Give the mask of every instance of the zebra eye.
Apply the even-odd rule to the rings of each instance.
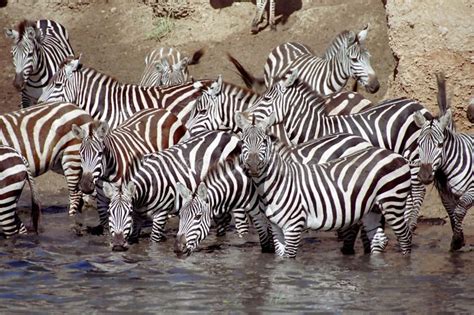
[[[443,146],[443,142],[439,142],[437,145],[438,148],[442,148]]]
[[[194,218],[194,220],[199,221],[201,219],[202,215],[203,214],[196,214]]]

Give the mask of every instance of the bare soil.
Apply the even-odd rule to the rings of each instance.
[[[263,66],[270,50],[283,42],[298,41],[309,45],[318,54],[322,54],[330,41],[341,31],[347,29],[357,30],[370,23],[368,47],[372,55],[372,65],[378,75],[381,85],[379,93],[366,96],[373,101],[380,101],[386,93],[389,79],[394,76],[395,63],[389,43],[385,10],[381,0],[356,0],[352,1],[334,0],[291,0],[291,6],[277,8],[277,14],[284,12],[290,15],[284,23],[278,23],[276,32],[265,29],[256,35],[250,35],[250,24],[255,11],[255,5],[248,1],[244,2],[228,0],[192,0],[194,12],[186,18],[174,21],[174,30],[160,42],[150,38],[154,27],[153,9],[140,2],[120,0],[66,1],[29,0],[25,1],[9,1],[5,8],[0,8],[0,28],[11,27],[23,19],[37,20],[43,18],[53,19],[63,24],[69,31],[70,39],[76,54],[82,53],[82,62],[86,66],[95,68],[124,82],[137,83],[144,67],[144,56],[153,49],[162,46],[174,47],[189,55],[203,47],[206,51],[201,63],[189,69],[195,79],[215,78],[222,73],[224,80],[242,85],[232,65],[226,60],[226,53],[231,53],[254,74],[262,76]],[[3,35],[0,39],[0,86],[0,113],[19,109],[20,97],[12,84],[14,72],[10,54],[11,44]],[[67,192],[64,180],[61,176],[49,172],[37,179],[43,202],[46,206],[67,204]],[[429,190],[422,213],[426,216],[446,218],[446,214],[433,188]],[[466,219],[466,224],[473,225],[474,217],[471,212]],[[29,205],[29,200],[23,200],[23,205]]]

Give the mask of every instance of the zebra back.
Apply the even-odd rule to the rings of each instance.
[[[7,29],[5,32],[6,36],[13,40],[12,54],[15,67],[15,77],[14,84],[22,93],[22,107],[27,107],[36,103],[43,91],[66,57],[74,54],[73,50],[69,42],[69,36],[67,30],[60,24],[51,20],[39,20],[35,22],[25,20],[18,24],[18,30]]]
[[[129,84],[124,84],[109,76],[90,68],[82,67],[78,58],[67,59],[54,77],[41,97],[40,101],[57,100],[73,102],[88,112],[97,120],[107,121],[110,127],[114,128],[138,111],[149,108],[165,108],[173,113],[185,123],[188,119],[197,98],[202,94],[202,90],[212,82],[210,81],[197,81],[165,88],[153,87],[146,87]]]

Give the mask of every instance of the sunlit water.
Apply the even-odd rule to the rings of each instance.
[[[244,312],[262,311],[301,312],[383,311],[427,313],[438,312],[474,312],[474,300],[472,293],[474,282],[474,252],[468,250],[455,254],[448,252],[450,237],[449,226],[432,226],[422,225],[414,239],[415,246],[410,257],[403,257],[397,250],[395,241],[392,235],[387,253],[377,256],[362,255],[359,243],[357,255],[348,257],[341,254],[334,233],[306,233],[296,259],[282,259],[269,254],[262,254],[254,233],[245,239],[239,239],[232,231],[222,238],[211,237],[202,244],[201,250],[186,259],[177,259],[172,250],[177,223],[172,221],[168,230],[169,241],[152,245],[146,238],[123,253],[111,252],[106,237],[90,236],[77,237],[69,228],[70,222],[65,212],[54,213],[50,210],[42,219],[43,232],[38,236],[30,235],[0,241],[0,309],[2,313],[17,312],[66,312],[70,313],[111,312],[170,313],[178,311],[215,312],[231,311]],[[467,230],[467,243],[472,244],[473,238]]]

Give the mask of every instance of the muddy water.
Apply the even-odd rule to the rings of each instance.
[[[84,313],[97,312],[134,312],[149,313],[193,310],[198,312],[249,311],[285,312],[308,311],[338,312],[345,311],[380,311],[429,313],[436,311],[470,312],[474,310],[472,291],[474,283],[474,251],[453,254],[448,252],[450,234],[448,226],[421,226],[415,238],[416,245],[410,257],[402,257],[398,252],[392,235],[387,253],[375,257],[361,254],[361,247],[355,256],[343,257],[333,233],[306,233],[297,258],[293,260],[279,258],[269,254],[261,254],[254,234],[240,240],[232,231],[222,238],[211,237],[203,243],[200,250],[187,259],[177,259],[172,251],[176,223],[174,219],[168,226],[169,241],[159,244],[150,244],[146,238],[125,253],[112,253],[105,237],[87,235],[82,237],[75,236],[68,228],[70,222],[64,208],[48,208],[42,219],[43,232],[39,236],[29,235],[0,241],[0,309],[2,313],[23,311]],[[472,244],[473,238],[468,232],[467,242]]]

